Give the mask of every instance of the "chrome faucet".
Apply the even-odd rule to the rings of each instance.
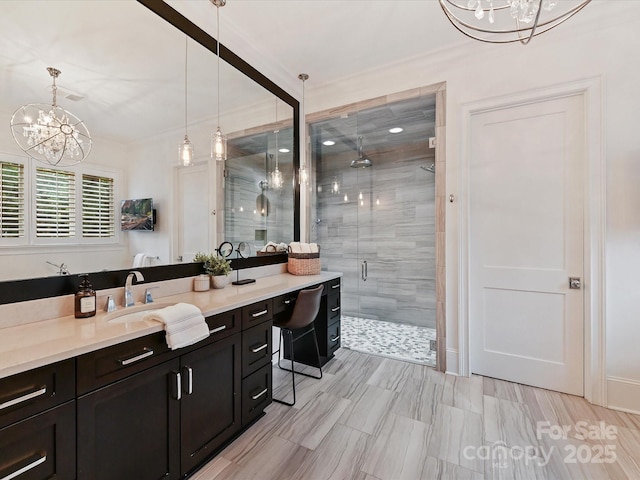
[[[143,275],[138,271],[131,271],[126,278],[124,289],[124,307],[129,307],[135,304],[133,297],[132,288],[131,290],[132,285],[133,277],[136,277],[137,282],[143,281],[144,279]]]

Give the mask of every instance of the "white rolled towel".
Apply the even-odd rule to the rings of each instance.
[[[301,246],[300,242],[291,242],[289,245],[291,253],[302,253],[301,250]]]
[[[300,243],[300,247],[301,253],[311,253],[311,249],[309,244],[307,243]]]
[[[178,303],[178,304],[160,309],[151,311],[142,318],[145,320],[155,320],[163,323],[166,333],[166,342],[171,350],[194,344],[208,337],[209,335],[209,328],[200,310],[197,306],[186,303]]]
[[[319,248],[317,243],[310,243],[310,252],[313,253],[317,253],[319,252]]]

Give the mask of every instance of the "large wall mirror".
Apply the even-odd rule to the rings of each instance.
[[[166,265],[190,261],[197,251],[213,252],[222,241],[249,243],[253,256],[269,241],[287,243],[299,237],[299,197],[294,176],[298,162],[297,101],[222,46],[219,79],[215,40],[162,2],[142,0],[75,2],[59,0],[4,0],[0,22],[0,117],[5,119],[0,130],[0,163],[23,165],[25,210],[23,236],[0,236],[1,281],[79,273],[128,269],[142,253],[147,266]],[[67,170],[78,175],[102,175],[115,179],[115,230],[112,237],[94,238],[82,236],[82,193],[77,193],[74,204],[78,227],[73,237],[39,236],[33,203],[36,173],[44,165],[29,159],[18,147],[11,134],[8,122],[16,108],[29,103],[52,103],[51,80],[46,67],[59,68],[57,103],[83,120],[93,139],[92,152],[84,162]],[[122,231],[120,227],[120,204],[121,200],[152,198],[157,220],[153,231]],[[218,112],[222,129],[229,138],[229,158],[223,165],[210,161],[210,136],[218,124]],[[187,131],[195,150],[195,166],[178,167],[178,147]],[[283,176],[282,188],[269,182],[276,163]],[[224,43],[224,10],[221,11],[221,29]],[[209,3],[212,19],[216,8]]]

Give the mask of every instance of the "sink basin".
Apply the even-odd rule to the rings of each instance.
[[[142,321],[145,315],[155,310],[158,310],[175,304],[172,303],[151,303],[121,309],[113,312],[108,313],[105,319],[108,323],[128,323]]]

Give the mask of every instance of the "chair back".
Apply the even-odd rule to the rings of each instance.
[[[301,290],[298,295],[291,318],[282,326],[293,330],[303,328],[311,324],[314,320],[319,312],[321,301],[321,297],[324,287],[325,286],[321,285],[312,289]]]

